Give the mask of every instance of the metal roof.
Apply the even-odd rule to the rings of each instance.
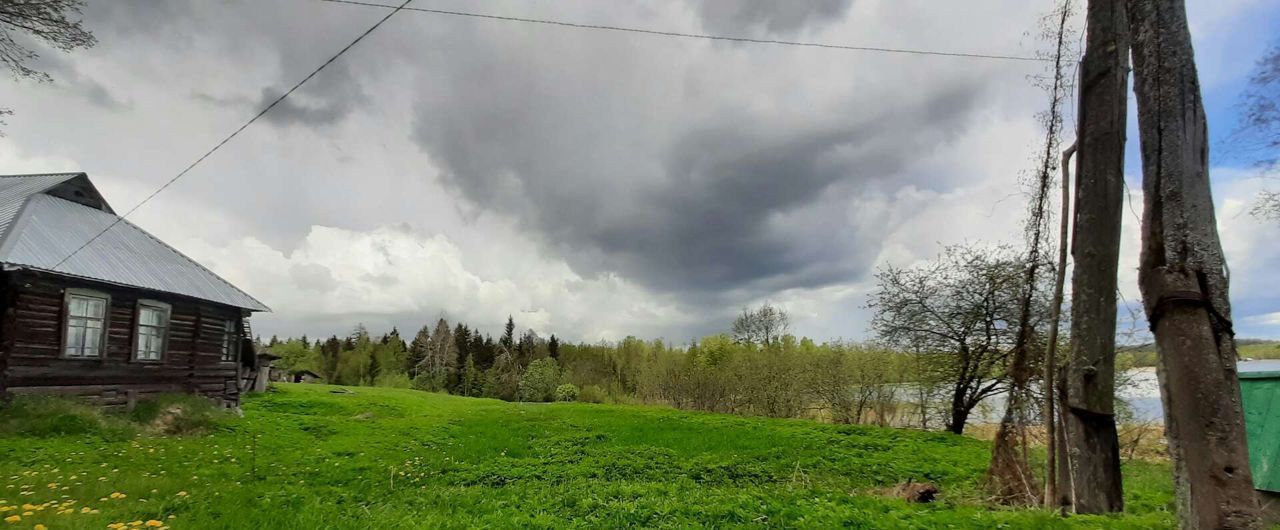
[[[265,305],[178,251],[125,219],[111,226],[118,219],[117,215],[43,193],[59,183],[82,174],[65,174],[60,182],[52,176],[24,176],[0,178],[0,217],[10,208],[16,213],[0,219],[0,262],[10,267],[29,268],[121,285],[178,294],[256,311],[270,311]],[[78,252],[75,251],[108,226],[112,227]],[[60,261],[74,251],[75,255],[58,265]]]
[[[0,177],[0,238],[5,234],[28,197],[33,194],[40,193],[66,181],[81,175],[83,173],[60,173],[54,174],[20,175]]]

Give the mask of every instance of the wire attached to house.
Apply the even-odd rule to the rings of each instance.
[[[96,240],[163,191],[187,174],[194,168],[221,148],[243,131],[274,108],[310,80],[383,24],[394,15],[405,8],[412,0],[406,0],[399,6],[386,6],[393,10],[378,21],[284,93],[269,104],[237,129],[227,136],[180,172],[154,191],[75,250],[57,262],[50,270],[56,269]]]
[[[633,33],[659,36],[737,42],[872,52],[953,57],[1000,60],[1038,62],[1051,62],[1052,59],[1038,57],[912,49],[847,45],[765,39],[679,32],[617,26],[575,23],[548,19],[539,19],[424,8],[408,8],[385,4],[356,0],[319,0],[324,2],[393,9],[453,16],[476,18],[586,29]]]

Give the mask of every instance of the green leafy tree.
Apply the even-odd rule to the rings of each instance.
[[[520,401],[544,402],[551,401],[555,396],[556,387],[560,385],[561,379],[560,367],[554,359],[548,358],[542,358],[532,362],[524,372],[520,379],[519,386],[519,397]]]
[[[554,400],[560,402],[566,402],[575,401],[578,399],[579,391],[578,387],[570,383],[565,383],[556,387],[554,394]]]

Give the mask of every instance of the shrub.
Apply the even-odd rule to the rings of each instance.
[[[593,403],[604,403],[607,397],[605,391],[597,385],[587,385],[582,388],[577,397],[578,401]]]
[[[412,379],[412,388],[418,390],[430,392],[438,392],[444,389],[445,387],[443,378],[430,374],[424,372],[419,374]]]
[[[546,402],[552,400],[555,391],[560,382],[561,375],[558,363],[552,358],[542,358],[532,362],[519,380],[519,400],[524,401]]]
[[[578,399],[579,391],[578,387],[570,383],[560,384],[555,390],[554,395],[554,400],[560,402],[575,401]]]
[[[380,374],[375,382],[375,386],[381,387],[398,388],[412,388],[416,382],[410,379],[407,373],[399,371],[387,372]]]
[[[201,396],[186,394],[165,394],[140,401],[129,414],[129,418],[153,433],[168,435],[196,434],[206,432],[215,427],[218,421],[226,416],[227,412],[217,407],[209,400]]]

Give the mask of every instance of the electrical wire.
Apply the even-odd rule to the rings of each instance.
[[[1035,62],[1053,62],[1048,58],[1007,55],[954,52],[931,50],[862,46],[805,42],[678,32],[618,26],[576,23],[547,19],[539,19],[447,10],[414,7],[403,10],[434,14],[516,22],[584,29],[611,31],[670,37],[751,43],[872,52],[984,59]],[[392,9],[402,9],[392,5],[356,0],[318,0],[323,2]]]

